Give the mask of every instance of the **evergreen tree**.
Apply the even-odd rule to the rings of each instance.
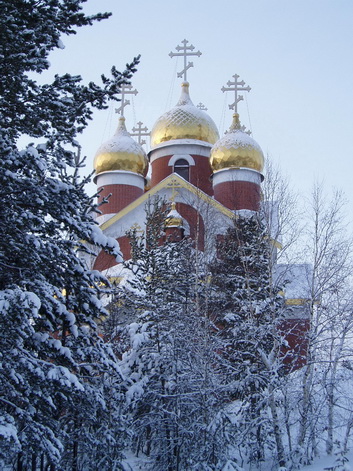
[[[106,18],[110,14],[99,14],[88,17],[82,11],[82,0],[19,1],[1,0],[0,89],[0,149],[1,155],[0,178],[1,189],[0,236],[0,314],[1,324],[0,347],[0,458],[5,462],[16,459],[18,470],[62,462],[73,470],[78,468],[83,450],[82,433],[85,441],[85,450],[97,450],[97,438],[93,432],[97,422],[108,427],[110,417],[105,386],[101,380],[107,372],[120,378],[113,352],[98,338],[95,320],[105,312],[99,299],[100,286],[107,283],[100,274],[88,269],[78,255],[79,251],[90,252],[83,240],[119,255],[117,242],[104,236],[92,220],[93,201],[84,191],[85,180],[79,180],[78,169],[82,164],[76,157],[76,135],[86,126],[94,108],[103,109],[109,99],[117,99],[120,85],[130,78],[138,61],[134,61],[122,75],[113,66],[111,79],[102,75],[102,87],[95,84],[83,85],[80,77],[67,74],[55,77],[51,84],[40,85],[31,77],[49,68],[48,54],[61,45],[60,35],[75,33],[76,28]],[[43,143],[35,147],[32,143],[22,152],[17,147],[17,139],[23,135],[42,139]],[[108,469],[106,463],[98,469]]]
[[[218,257],[211,266],[212,280],[211,310],[213,314],[216,334],[218,338],[219,366],[228,389],[229,399],[238,401],[239,408],[237,433],[239,445],[245,449],[251,462],[257,462],[264,458],[264,446],[267,442],[272,448],[274,442],[277,447],[279,463],[284,466],[284,451],[279,426],[274,394],[280,380],[280,357],[281,337],[279,328],[283,313],[284,302],[279,287],[273,285],[271,256],[269,238],[258,215],[238,216],[234,219],[234,224],[218,242]],[[268,406],[272,413],[268,417]]]
[[[224,444],[222,413],[224,405],[222,393],[214,366],[216,355],[211,342],[209,318],[201,300],[206,286],[204,273],[200,270],[197,276],[195,251],[188,240],[161,243],[166,215],[159,202],[155,200],[147,210],[147,233],[138,236],[136,232],[130,233],[133,259],[129,267],[134,274],[127,285],[127,291],[120,293],[117,302],[116,311],[129,309],[134,320],[127,325],[127,351],[123,354],[122,367],[128,382],[127,399],[130,409],[135,452],[143,452],[149,457],[151,469],[165,471],[191,469],[220,470],[227,462],[229,451]]]

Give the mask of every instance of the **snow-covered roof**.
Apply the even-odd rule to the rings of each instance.
[[[287,265],[283,264],[279,264],[274,267],[274,281],[284,285],[284,289],[285,297],[288,299],[306,300],[311,298],[311,288],[312,266],[309,264],[291,264]]]

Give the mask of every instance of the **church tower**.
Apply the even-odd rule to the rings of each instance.
[[[156,122],[151,132],[151,149],[149,156],[152,169],[151,188],[173,173],[176,173],[196,187],[211,196],[213,192],[211,181],[211,170],[209,160],[211,146],[219,139],[219,134],[216,126],[211,117],[203,110],[194,105],[189,94],[189,84],[187,80],[187,71],[193,66],[193,62],[186,62],[190,56],[201,56],[201,51],[194,52],[194,46],[189,44],[187,40],[183,40],[182,45],[176,47],[177,52],[170,52],[170,58],[181,56],[184,61],[184,69],[177,74],[179,78],[184,77],[181,86],[181,96],[176,106],[161,116]]]
[[[148,169],[148,163],[146,154],[141,145],[134,140],[128,132],[125,125],[124,108],[129,102],[125,99],[125,95],[131,93],[137,93],[137,90],[131,91],[131,85],[123,85],[122,90],[122,95],[121,106],[116,110],[120,115],[116,132],[112,138],[101,145],[96,154],[94,161],[95,176],[94,180],[97,185],[99,194],[99,202],[102,202],[109,197],[108,203],[100,205],[100,209],[103,215],[111,214],[112,215],[117,213],[144,193],[145,183],[145,179]]]
[[[228,87],[223,87],[222,91],[235,91],[235,102],[228,107],[234,110],[232,125],[227,133],[221,139],[216,142],[211,151],[210,162],[213,172],[213,176],[212,180],[214,193],[214,198],[230,210],[244,210],[259,211],[260,207],[261,193],[261,183],[263,179],[262,171],[264,166],[264,157],[260,146],[244,130],[240,123],[237,107],[238,102],[243,100],[243,96],[238,96],[238,90],[250,91],[250,87],[244,87],[244,81],[238,82],[239,75],[235,74],[233,82],[228,81]]]

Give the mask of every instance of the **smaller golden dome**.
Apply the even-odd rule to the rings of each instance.
[[[166,228],[175,227],[183,228],[184,227],[183,220],[182,216],[180,215],[176,209],[176,205],[173,201],[171,210],[168,214],[165,221],[165,226]]]
[[[120,117],[116,133],[114,135],[111,139],[101,145],[96,154],[94,161],[94,167],[96,174],[108,171],[122,170],[137,173],[144,176],[147,174],[148,166],[148,162],[146,154],[142,147],[132,138],[126,129],[124,117]]]
[[[151,132],[151,147],[153,148],[164,142],[177,139],[191,139],[203,141],[213,144],[219,139],[219,134],[216,126],[210,116],[195,106],[192,102],[189,95],[189,82],[183,82],[181,96],[176,106],[162,115],[156,122]]]
[[[238,112],[233,115],[233,122],[227,134],[220,139],[211,149],[210,162],[213,172],[227,168],[247,168],[262,172],[264,165],[264,157],[261,149],[257,142],[244,132],[241,129]]]
[[[145,192],[149,191],[151,188],[151,178],[147,176],[145,176],[145,189],[144,187]]]

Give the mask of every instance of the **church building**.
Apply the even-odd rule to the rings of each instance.
[[[138,141],[127,131],[123,109],[127,105],[126,95],[135,92],[130,85],[123,86],[119,120],[116,133],[98,149],[94,160],[95,182],[99,191],[99,202],[108,199],[107,203],[100,206],[101,215],[97,219],[103,232],[118,241],[124,260],[130,259],[130,245],[126,233],[132,229],[145,231],[145,207],[149,199],[157,196],[171,203],[171,210],[166,221],[165,233],[167,238],[191,237],[197,250],[211,254],[215,251],[217,237],[221,237],[232,224],[236,213],[258,212],[262,203],[261,183],[264,179],[264,155],[259,145],[245,130],[241,124],[237,104],[244,98],[238,92],[251,90],[236,74],[221,91],[235,93],[235,102],[229,106],[233,111],[233,117],[229,116],[229,129],[224,136],[220,136],[216,125],[201,105],[195,106],[190,96],[187,72],[192,65],[187,58],[200,55],[185,39],[170,56],[183,56],[184,68],[177,76],[184,78],[181,84],[180,98],[176,105],[157,119],[150,134],[150,150],[147,156],[141,144],[141,136],[147,135],[147,128],[134,128],[138,136]],[[306,265],[296,265],[291,267],[277,266],[277,274],[285,270],[292,278],[287,285],[286,300],[288,307],[288,317],[283,326],[287,333],[288,352],[292,351],[297,358],[305,358],[306,342],[304,338],[309,326],[309,321],[305,304],[305,290],[301,283],[307,269]],[[108,277],[119,279],[122,265],[112,256],[102,252],[96,256],[93,268],[104,272]],[[280,247],[279,241],[273,240],[275,246]]]

